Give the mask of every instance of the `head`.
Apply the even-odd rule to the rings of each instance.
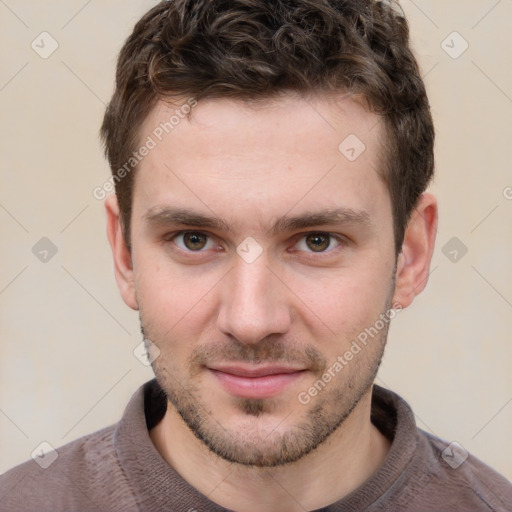
[[[157,5],[140,20],[119,55],[115,92],[107,109],[101,131],[117,194],[107,199],[108,233],[114,254],[116,277],[125,303],[139,311],[144,337],[160,351],[152,366],[169,400],[195,434],[216,454],[241,464],[271,466],[296,461],[319,446],[355,412],[363,399],[367,401],[383,352],[393,308],[405,308],[425,285],[433,246],[437,215],[434,198],[424,192],[432,176],[434,131],[425,89],[409,46],[407,23],[393,4],[368,0],[301,2],[171,0]],[[281,374],[257,393],[229,380],[231,368],[281,368]]]

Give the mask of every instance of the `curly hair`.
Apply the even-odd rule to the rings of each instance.
[[[425,87],[409,43],[409,26],[398,4],[395,0],[171,0],[161,2],[142,17],[125,43],[118,58],[115,90],[106,111],[101,129],[101,135],[113,177],[130,158],[137,146],[141,124],[158,101],[187,96],[196,99],[222,97],[250,103],[267,100],[289,91],[304,95],[346,93],[362,96],[371,111],[383,117],[386,149],[379,172],[389,191],[392,204],[396,254],[400,252],[407,223],[420,195],[427,187],[434,173],[434,128]],[[114,180],[125,241],[130,248],[130,222],[134,172],[123,172],[123,179]]]

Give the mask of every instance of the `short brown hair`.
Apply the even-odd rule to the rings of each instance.
[[[301,94],[341,92],[362,95],[371,111],[383,116],[387,149],[380,172],[388,187],[392,203],[396,253],[400,252],[407,223],[420,195],[427,187],[434,170],[434,130],[428,99],[416,60],[410,48],[408,24],[397,3],[392,0],[172,0],[161,2],[142,17],[124,45],[118,57],[115,92],[106,110],[101,132],[113,178],[136,150],[141,124],[159,99],[188,96],[200,102],[201,98],[225,97],[243,101],[266,100],[291,90]],[[134,177],[133,172],[123,172],[123,179],[117,179],[115,185],[125,240],[130,248],[130,224]]]

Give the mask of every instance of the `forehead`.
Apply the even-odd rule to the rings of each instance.
[[[354,135],[370,146],[382,138],[380,118],[366,108],[366,102],[359,96],[344,94],[316,94],[307,96],[296,93],[288,93],[278,96],[248,101],[225,98],[207,98],[197,102],[192,98],[183,97],[171,102],[158,101],[144,122],[141,131],[141,139],[151,136],[159,146],[164,146],[172,137],[177,145],[182,138],[196,137],[196,147],[203,154],[212,149],[216,157],[227,144],[230,150],[237,148],[241,151],[248,148],[255,149],[253,142],[269,147],[281,146],[284,151],[292,148],[305,155],[313,154],[310,146],[318,147],[319,142],[330,152],[349,135]],[[175,149],[182,153],[188,149],[188,145]]]
[[[292,209],[313,212],[317,206],[334,209],[341,206],[355,210],[377,209],[387,193],[378,171],[381,166],[382,125],[378,117],[367,110],[362,102],[345,95],[307,97],[290,95],[253,104],[222,98],[201,100],[192,108],[192,116],[185,115],[192,103],[185,98],[172,104],[159,102],[142,125],[140,142],[152,140],[152,148],[139,165],[135,178],[134,212],[142,218],[149,210],[168,205],[181,207],[195,205],[197,211],[208,212],[225,219],[239,215],[265,223],[265,218],[279,216]]]

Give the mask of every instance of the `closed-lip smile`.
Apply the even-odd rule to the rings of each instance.
[[[283,391],[286,386],[301,376],[308,370],[303,367],[292,367],[284,365],[262,365],[231,363],[224,364],[213,364],[207,366],[208,370],[218,379],[228,393],[239,397],[250,398],[268,398],[276,395]]]

